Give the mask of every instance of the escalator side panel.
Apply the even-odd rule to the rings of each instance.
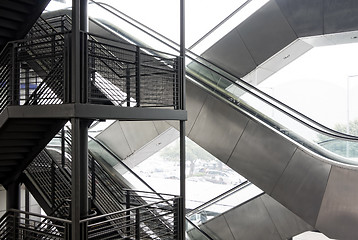
[[[232,168],[248,179],[257,186],[258,186],[265,192],[270,194],[294,153],[297,147],[286,139],[275,133],[268,128],[252,120],[250,120],[231,157],[227,164]]]
[[[250,202],[246,203],[244,207],[238,207],[224,214],[224,216],[236,240],[237,239],[254,240],[259,239],[274,240],[281,239],[281,238],[263,202],[261,197],[259,197]]]
[[[331,167],[330,164],[319,161],[307,153],[299,149],[295,153],[285,170],[271,195],[274,198],[293,212],[299,216],[312,226],[315,226],[319,211],[326,187]]]
[[[297,234],[314,229],[309,225],[267,194],[265,194],[226,212],[220,216],[210,220],[200,227],[205,231],[216,239],[242,239],[246,240],[267,239],[289,239]],[[226,232],[229,231],[234,236],[232,237]],[[223,233],[220,232],[224,229]]]
[[[239,112],[235,111],[228,105],[212,96],[209,96],[205,102],[203,107],[199,114],[191,131],[188,137],[212,154],[225,163],[227,162],[231,155],[247,124],[248,118]],[[191,117],[191,112],[188,112],[189,118]]]
[[[358,209],[357,205],[358,193],[358,176],[357,171],[346,169],[340,167],[332,166],[330,176],[327,185],[326,190],[317,221],[316,227],[318,228],[328,236],[346,235],[346,239],[356,239],[358,216]],[[355,228],[355,232],[351,230]]]
[[[211,237],[216,240],[222,240],[220,239],[231,240],[235,240],[235,239],[229,226],[226,219],[225,219],[224,215],[220,215],[220,216],[214,218],[213,220],[206,223],[202,226],[199,227],[204,231]]]
[[[308,231],[314,230],[313,227],[308,224],[281,204],[265,193],[261,198],[264,204],[282,239],[289,239],[303,232]]]

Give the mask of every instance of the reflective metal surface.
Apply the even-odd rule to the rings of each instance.
[[[256,64],[245,45],[238,32],[236,27],[232,32],[225,36],[219,41],[206,51],[202,56],[207,59],[214,62],[219,66],[238,77],[243,77],[256,67]]]
[[[223,240],[221,239],[230,240],[236,240],[233,235],[230,228],[229,227],[225,218],[222,214],[221,216],[220,216],[216,218],[211,221],[209,221],[206,223],[204,228],[202,228],[209,236],[216,240]]]
[[[306,231],[313,230],[313,227],[305,222],[300,218],[271,197],[266,194],[261,197],[264,204],[282,239],[288,239],[301,233]]]
[[[187,81],[187,85],[186,98],[187,104],[186,108],[188,115],[188,119],[186,123],[186,133],[189,134],[203,106],[208,95],[208,93],[204,91],[199,87],[192,82],[191,81]]]
[[[310,0],[299,0],[301,1],[293,0],[276,0],[277,3],[286,19],[297,35],[299,37],[306,36],[319,35],[323,34],[323,0],[318,0],[314,1]]]
[[[296,148],[292,143],[287,140],[266,127],[252,120],[250,120],[235,149],[227,164],[235,170],[248,179],[267,193],[271,193],[275,185],[293,154]]]
[[[325,189],[327,184],[329,174],[331,167],[331,165],[320,161],[302,150],[298,149],[295,153],[275,187],[272,193],[273,198],[274,198],[286,207],[299,216],[312,226],[315,226],[316,221]]]
[[[232,152],[246,125],[248,118],[233,109],[227,104],[210,95],[206,101],[188,137],[197,143],[223,162],[227,162]]]
[[[326,234],[328,237],[342,239],[357,239],[358,211],[357,203],[358,195],[358,172],[344,168],[332,166],[332,169],[329,178],[326,190],[321,206],[317,222],[316,227]]]
[[[217,218],[214,218],[200,227],[205,231],[211,233],[215,231],[215,226],[218,226],[226,228],[225,221],[228,223],[235,239],[266,239],[266,236],[271,236],[267,239],[288,239],[300,233],[314,229],[297,216],[266,194],[265,194],[260,197],[255,198],[249,202],[244,204],[229,211]],[[228,238],[220,238],[224,240]]]
[[[338,0],[325,0],[324,3],[324,33],[328,33],[343,32],[348,31],[357,30],[358,22],[358,14],[357,16],[358,8],[358,2],[355,0],[344,0],[346,1]]]
[[[240,25],[237,29],[246,46],[257,65],[261,64],[273,55],[282,49],[297,38],[294,32],[286,20],[275,1],[270,1]]]
[[[271,219],[265,206],[260,196],[244,205],[244,207],[239,207],[228,212],[224,214],[228,224],[236,240],[255,240],[259,239],[276,240],[281,238],[274,224]]]

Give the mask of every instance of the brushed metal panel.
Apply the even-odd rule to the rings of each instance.
[[[188,115],[188,119],[186,123],[186,134],[189,134],[193,126],[195,121],[196,121],[199,114],[204,104],[206,99],[209,94],[195,84],[189,81],[187,81],[186,92],[186,102],[187,100],[186,108]],[[178,122],[180,121],[175,121]]]
[[[230,156],[248,121],[247,117],[232,108],[227,104],[219,100],[212,96],[209,96],[206,101],[188,137],[195,142],[219,159],[225,163],[227,162]]]
[[[252,15],[237,28],[240,35],[254,60],[257,65],[262,63],[296,39],[296,35],[286,20],[276,2],[274,1],[270,1]]]
[[[153,139],[158,136],[158,133],[152,121],[121,121],[120,124],[122,128],[123,132],[130,147],[132,152],[134,152],[142,147],[146,144]]]
[[[323,196],[327,183],[331,165],[320,161],[298,148],[297,150],[292,158],[273,191],[272,196],[283,205],[299,216],[310,225],[315,226],[315,225]]]
[[[323,35],[323,0],[275,0],[280,8],[283,14],[286,18],[288,22],[295,32],[298,37],[318,35]]]
[[[344,239],[358,239],[358,232],[357,228],[358,224],[358,207],[357,203],[358,195],[358,172],[353,170],[332,166],[332,168],[328,182],[325,194],[323,199],[316,226],[317,228],[328,236],[333,238]]]
[[[205,52],[204,52],[202,56],[207,59],[215,63],[222,68],[226,70],[232,74],[236,76],[241,77],[253,70],[256,66],[255,62],[250,54],[241,38],[236,29],[234,29],[216,43]]]
[[[300,218],[282,205],[271,197],[266,194],[261,197],[263,202],[267,209],[271,218],[275,225],[282,239],[288,239],[301,233],[307,231],[313,230],[314,228],[305,222]]]
[[[257,186],[267,193],[271,193],[276,183],[287,165],[288,162],[291,158],[296,148],[297,147],[284,138],[266,127],[252,120],[250,120],[241,138],[228,162],[228,165]]]
[[[343,32],[357,30],[358,28],[358,0],[324,0],[324,34],[330,33]]]
[[[132,153],[131,149],[126,139],[123,131],[119,122],[120,121],[117,121],[113,123],[113,124],[103,131],[98,135],[95,137],[101,141],[115,153],[122,159],[124,159]]]
[[[265,206],[262,201],[261,196],[251,201],[246,204],[236,208],[224,214],[224,216],[236,240],[258,240],[256,239],[274,240],[281,239],[281,238],[276,228],[271,219]]]
[[[186,122],[186,126],[185,131],[187,136],[189,134],[202,108],[209,93],[202,89],[192,82],[188,81],[187,80],[186,95],[186,107],[188,118]],[[167,123],[178,130],[179,130],[179,121],[166,121]]]
[[[221,215],[205,223],[205,227],[202,228],[207,234],[215,240],[224,240],[222,239],[229,240],[235,240],[229,227],[227,224],[226,220],[223,215]]]

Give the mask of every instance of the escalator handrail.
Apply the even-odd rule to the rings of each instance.
[[[122,161],[121,162],[120,158],[107,147],[101,142],[91,136],[89,136],[90,139],[98,144],[113,157],[128,171],[132,174],[149,189],[154,193],[161,197],[160,198],[164,199],[160,194],[155,191],[152,187],[141,178],[129,167]]]
[[[199,56],[187,49],[186,48],[186,52],[192,54],[194,57],[214,66],[216,68],[228,75],[229,77],[225,76],[221,73],[217,71],[210,68],[203,63],[198,61],[192,57],[186,54],[186,58],[187,57],[201,65],[209,68],[217,74],[229,80],[231,83],[263,101],[273,107],[292,118],[306,126],[318,132],[329,136],[346,140],[351,141],[358,141],[358,136],[349,135],[332,129],[327,127],[320,123],[308,117],[303,114],[280,101],[276,99],[264,92],[256,88],[250,84],[239,78],[231,74],[217,66],[213,63]],[[180,51],[171,45],[172,44],[178,47],[179,45],[173,41],[167,38],[161,34],[144,25],[139,22],[111,6],[107,4],[102,2],[98,2],[94,0],[90,0],[91,3],[94,3],[99,6],[132,25],[152,37],[169,47],[176,51]],[[113,12],[114,10],[123,15],[135,23],[132,23],[117,14]],[[167,41],[162,40],[145,30],[140,27],[148,29],[150,31],[159,36]],[[285,108],[294,113],[292,114],[281,108],[281,107]],[[253,89],[258,93],[255,93],[247,88]],[[106,8],[107,7],[112,8],[112,11]],[[293,114],[300,116],[298,117],[294,116]],[[135,24],[141,25],[141,27],[138,26]],[[240,82],[239,85],[236,81]],[[270,99],[268,100],[262,98],[264,98]],[[319,127],[311,126],[315,125]],[[169,44],[166,42],[171,42]],[[232,77],[235,81],[231,79]],[[243,85],[247,87],[241,86]],[[307,121],[301,120],[303,119]],[[298,118],[301,117],[302,119]]]
[[[205,232],[201,229],[195,224],[186,216],[185,218],[186,220],[187,221],[197,230],[207,238],[210,240],[215,240],[212,238]]]
[[[185,215],[188,216],[188,217],[194,214],[199,212],[204,209],[214,204],[223,199],[228,197],[245,188],[251,185],[252,183],[246,180],[238,185],[221,194],[206,202],[193,209]]]

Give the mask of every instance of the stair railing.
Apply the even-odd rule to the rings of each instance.
[[[64,219],[46,216],[34,213],[28,212],[13,209],[9,209],[3,216],[0,220],[0,239],[14,240],[23,239],[70,239],[71,221]]]

